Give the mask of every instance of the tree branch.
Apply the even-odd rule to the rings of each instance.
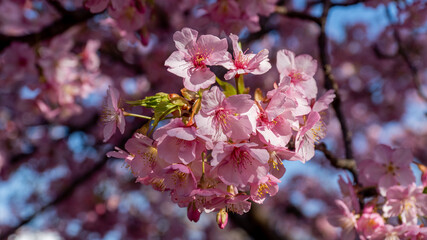
[[[54,7],[56,11],[60,14],[64,16],[64,15],[68,15],[69,13],[62,5],[58,0],[47,0],[47,3],[53,7]]]
[[[333,3],[331,3],[330,6],[333,7],[339,6],[344,7],[349,6],[356,5],[360,3],[368,2],[370,0],[351,0],[347,2]],[[324,2],[323,0],[318,0],[320,1],[313,2],[309,2],[308,5],[310,7],[314,5],[320,4]]]
[[[49,39],[55,36],[63,33],[70,28],[78,24],[86,21],[96,15],[92,13],[85,9],[81,9],[68,13],[44,28],[40,32],[19,36],[8,36],[0,33],[0,52],[6,48],[13,42],[19,42],[26,43],[30,45],[33,45],[41,41]]]
[[[242,215],[231,213],[228,215],[234,224],[245,231],[254,239],[258,239],[263,240],[261,239],[278,240],[284,240],[291,239],[287,236],[280,235],[277,231],[269,227],[266,215],[261,212],[260,207],[256,204],[252,204],[251,209],[249,212]]]
[[[325,144],[326,143],[320,143],[315,145],[316,150],[322,151],[326,158],[330,161],[331,165],[337,168],[344,169],[350,171],[353,176],[355,180],[355,182],[358,182],[356,163],[354,159],[340,159],[336,157],[333,153],[328,150]]]
[[[284,16],[291,18],[296,18],[298,19],[311,21],[317,24],[318,25],[320,25],[320,19],[317,17],[304,13],[305,12],[289,11],[286,7],[282,6],[277,6],[276,8],[276,12]]]
[[[327,18],[331,5],[330,0],[325,0],[322,16],[320,18],[320,33],[318,39],[318,44],[320,55],[320,61],[324,74],[325,88],[334,90],[336,96],[332,104],[336,114],[341,126],[342,135],[344,142],[345,151],[345,155],[347,159],[353,159],[352,142],[351,133],[347,125],[346,120],[341,108],[341,97],[339,93],[339,88],[337,83],[332,73],[330,62],[328,56],[328,50],[327,45],[328,45],[326,33],[326,22]]]

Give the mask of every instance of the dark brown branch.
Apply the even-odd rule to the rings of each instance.
[[[351,1],[336,3],[331,3],[330,6],[333,7],[339,6],[344,7],[355,5],[359,4],[360,3],[368,2],[370,0],[351,0]],[[324,2],[323,0],[318,0],[320,1],[313,2],[309,2],[308,5],[310,7],[314,5],[320,4]]]
[[[355,180],[355,182],[359,182],[357,180],[357,172],[356,163],[354,159],[341,159],[336,157],[333,153],[329,151],[324,143],[318,143],[320,144],[316,144],[315,148],[323,153],[330,162],[333,167],[343,169],[350,171],[353,176]]]
[[[351,0],[351,1],[340,3],[331,3],[331,7],[341,6],[344,7],[354,5],[365,2],[367,2],[370,0]]]
[[[289,237],[281,235],[270,227],[268,223],[266,215],[261,212],[260,207],[256,204],[252,204],[251,210],[243,215],[241,215],[230,213],[229,216],[233,223],[240,228],[244,230],[254,239],[258,239],[285,240],[289,239]]]
[[[47,1],[49,4],[50,5],[55,8],[55,9],[60,15],[65,16],[63,15],[68,15],[69,13],[62,5],[58,0],[47,0]]]
[[[368,187],[362,188],[357,190],[357,194],[359,197],[360,198],[366,198],[378,196],[377,188],[374,186],[370,186],[372,187]]]
[[[320,25],[320,19],[317,17],[304,13],[305,12],[289,11],[286,7],[282,6],[277,6],[276,8],[276,12],[284,16],[291,18],[296,18],[298,19],[311,21],[319,25]]]
[[[95,15],[85,9],[82,9],[71,12],[68,13],[44,28],[39,32],[25,35],[21,36],[8,36],[0,33],[0,52],[6,48],[13,42],[17,42],[28,43],[29,45],[33,45],[41,41],[47,40],[55,36],[63,33],[70,28],[76,25],[86,21],[91,18]]]
[[[374,52],[376,56],[380,59],[390,59],[395,58],[399,54],[397,50],[395,53],[391,54],[387,54],[381,51],[381,50],[378,45],[379,44],[374,44],[373,49]]]
[[[328,53],[328,42],[326,34],[326,22],[327,18],[331,5],[330,0],[325,0],[323,12],[320,18],[320,34],[318,40],[318,45],[320,53],[320,61],[324,74],[324,83],[326,89],[333,89],[335,93],[336,97],[332,103],[334,109],[341,126],[341,129],[344,142],[345,151],[345,155],[347,159],[353,159],[352,142],[351,133],[347,125],[346,120],[341,108],[341,97],[339,93],[339,88],[337,83],[332,73],[331,65],[329,60]]]

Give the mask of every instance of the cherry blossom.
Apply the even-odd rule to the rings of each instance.
[[[415,178],[409,166],[413,159],[413,157],[410,151],[406,149],[393,149],[385,145],[379,145],[375,147],[374,153],[371,159],[367,159],[361,162],[359,165],[363,182],[368,185],[378,184],[378,187],[382,195],[385,195],[387,188],[397,184],[408,185],[415,182]]]
[[[258,148],[257,144],[250,143],[232,144],[225,144],[221,142],[214,146],[212,153],[213,158],[212,163],[221,174],[219,177],[223,182],[229,185],[236,185],[238,186],[256,182],[267,175],[268,169],[267,165],[269,158],[268,152],[264,149]]]
[[[297,90],[304,94],[307,98],[311,99],[316,97],[317,92],[317,88],[316,83],[313,77],[316,72],[317,68],[317,61],[312,58],[311,56],[306,54],[297,56],[290,50],[280,50],[277,54],[277,61],[276,65],[278,70],[280,74],[281,79],[287,76],[291,78],[291,84],[293,84]]]
[[[245,94],[236,95],[226,98],[224,94],[220,91],[218,87],[214,86],[210,90],[203,93],[203,95],[200,112],[195,117],[195,121],[198,127],[198,131],[200,134],[212,137],[212,141],[225,141],[229,138],[236,140],[240,140],[247,139],[255,130],[255,124],[257,113],[257,109],[254,102],[250,100],[250,96]]]
[[[165,64],[170,72],[183,78],[184,86],[191,91],[197,91],[202,88],[206,88],[215,83],[215,74],[206,66],[226,64],[230,57],[230,55],[227,51],[227,43],[226,39],[219,39],[218,37],[211,35],[203,35],[198,38],[198,32],[192,29],[185,28],[180,31],[175,33],[173,37],[177,51],[173,52],[170,57],[166,60]]]
[[[230,34],[230,38],[232,42],[233,48],[233,57],[234,55],[233,66],[225,75],[224,78],[228,80],[240,75],[250,73],[256,75],[264,74],[266,72],[271,68],[271,64],[269,63],[268,54],[268,50],[264,49],[257,54],[251,54],[253,53],[245,54],[239,45],[238,40],[238,36],[234,35],[235,34]]]
[[[384,215],[385,217],[400,216],[403,223],[412,224],[417,224],[418,220],[418,216],[423,216],[427,215],[427,195],[423,194],[423,187],[418,187],[414,184],[407,187],[401,186],[393,186],[388,189],[386,195],[387,200],[383,207]]]
[[[198,137],[196,132],[196,128],[192,126],[188,127],[179,119],[173,119],[170,123],[160,128],[155,132],[153,136],[157,143],[157,148],[159,153],[159,157],[170,163],[179,163],[188,164],[193,161],[197,160],[201,160],[202,154],[205,151],[206,143],[210,139],[205,139]]]
[[[103,111],[103,122],[105,122],[104,132],[104,142],[111,138],[111,137],[116,131],[117,127],[123,135],[125,128],[125,121],[123,111],[119,106],[120,96],[118,90],[110,86],[107,92],[107,101]]]

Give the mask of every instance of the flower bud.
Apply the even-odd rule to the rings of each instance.
[[[218,225],[221,229],[224,229],[227,224],[228,220],[228,214],[224,207],[223,209],[220,210],[217,214],[216,220]]]
[[[187,216],[190,221],[198,222],[198,221],[200,217],[201,213],[197,208],[196,209],[195,202],[193,201],[189,203],[187,210]]]
[[[427,166],[417,163],[416,163],[418,167],[422,173],[421,178],[421,182],[424,187],[427,187]]]

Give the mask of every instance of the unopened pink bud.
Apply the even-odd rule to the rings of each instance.
[[[190,202],[187,209],[187,216],[190,221],[198,222],[198,221],[200,217],[201,213],[196,207],[194,202]]]
[[[422,173],[421,178],[422,185],[425,187],[427,187],[427,166],[417,163],[418,168],[419,168]]]
[[[218,226],[222,229],[224,229],[228,222],[228,214],[224,207],[223,209],[220,210],[217,214],[217,218],[216,218]]]

